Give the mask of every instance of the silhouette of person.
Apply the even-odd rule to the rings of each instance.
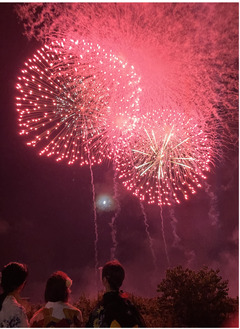
[[[123,266],[116,260],[114,260],[106,263],[102,270],[102,282],[105,288],[105,293],[102,299],[90,315],[89,319],[85,327],[101,327],[99,328],[108,327],[145,327],[144,322],[140,314],[136,308],[128,299],[127,294],[122,292],[119,290],[122,284],[125,277],[125,272]]]
[[[61,271],[57,271],[51,275],[47,282],[45,290],[45,306],[38,310],[33,316],[30,321],[30,326],[33,327],[81,327],[83,322],[82,317],[81,311],[77,308],[68,303],[70,292],[70,288],[72,284],[72,280],[67,276],[67,274]]]
[[[21,304],[21,299],[20,294],[25,285],[28,272],[27,265],[16,262],[11,262],[3,267],[1,274],[1,284],[3,292],[0,296],[0,327],[28,327],[29,325],[25,309]]]

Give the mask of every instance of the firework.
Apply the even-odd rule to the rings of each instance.
[[[239,48],[238,43],[238,8],[236,3],[217,3],[213,4],[205,3],[200,4],[190,3],[100,3],[34,3],[22,4],[15,6],[18,14],[24,24],[26,34],[39,40],[54,40],[68,36],[72,38],[91,38],[107,48],[113,50],[115,54],[122,54],[129,62],[133,63],[141,77],[144,89],[144,103],[142,107],[149,112],[154,108],[180,108],[190,116],[203,115],[206,121],[211,122],[211,127],[216,127],[218,132],[217,138],[222,140],[224,144],[238,141],[238,52]]]
[[[181,198],[188,199],[190,194],[196,194],[196,188],[201,188],[201,180],[206,178],[205,173],[210,170],[211,152],[210,140],[198,124],[192,119],[188,119],[185,115],[180,112],[172,110],[159,110],[145,116],[143,123],[135,137],[125,141],[125,146],[123,150],[118,152],[116,159],[119,176],[125,186],[142,200],[146,200],[151,204],[156,203],[160,205],[169,205],[173,203],[180,203]]]
[[[32,138],[27,144],[33,146],[40,145],[40,155],[54,156],[57,161],[65,159],[71,164],[77,161],[82,165],[89,163],[88,149],[91,150],[91,163],[101,163],[106,156],[111,157],[112,149],[106,131],[111,130],[114,139],[117,134],[113,132],[117,130],[119,126],[116,122],[137,107],[139,90],[135,87],[139,82],[133,67],[99,46],[85,41],[64,40],[43,47],[30,59],[26,63],[18,82],[17,87],[20,94],[17,98],[17,110],[19,114],[20,135],[28,135]]]

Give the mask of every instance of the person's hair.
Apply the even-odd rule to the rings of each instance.
[[[48,302],[56,302],[58,301],[67,302],[69,297],[70,289],[69,289],[72,283],[72,281],[67,275],[67,274],[61,271],[56,271],[58,272],[54,272],[48,280],[46,285],[45,292],[45,301]]]
[[[2,309],[2,305],[4,300],[8,294],[12,292],[21,286],[26,280],[28,274],[28,270],[27,265],[16,262],[12,262],[4,266],[1,272],[1,284],[3,291],[3,292],[0,296],[0,310]]]
[[[123,281],[125,277],[125,272],[123,266],[116,260],[112,260],[114,261],[110,261],[105,264],[102,270],[102,279],[105,278],[106,278],[109,284],[111,289],[114,290],[118,291],[121,286]]]

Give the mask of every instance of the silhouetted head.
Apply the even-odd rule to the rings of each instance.
[[[61,271],[56,271],[58,272],[53,273],[49,279],[48,279],[45,290],[45,301],[48,302],[56,302],[58,301],[67,302],[69,297],[70,292],[70,288],[72,284],[72,280],[69,278],[67,274]]]
[[[105,264],[102,270],[102,280],[106,279],[110,286],[111,290],[113,290],[118,291],[122,284],[125,277],[125,272],[123,266],[116,260],[112,260],[114,261],[110,261]]]
[[[16,262],[12,262],[4,266],[4,267],[1,273],[1,285],[3,290],[6,295],[7,292],[7,294],[12,292],[19,288],[19,287],[25,283],[28,274],[28,270],[27,265]]]

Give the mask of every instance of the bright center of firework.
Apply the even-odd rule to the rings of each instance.
[[[110,211],[114,209],[114,201],[110,195],[106,194],[99,194],[96,200],[96,205],[98,210],[106,212]]]
[[[157,167],[157,176],[158,180],[164,177],[172,166],[177,163],[182,168],[186,167],[192,169],[191,161],[194,161],[194,158],[190,157],[179,157],[177,153],[174,150],[178,148],[181,145],[187,142],[189,138],[184,139],[183,141],[179,142],[174,141],[174,135],[173,131],[175,126],[172,126],[170,132],[164,135],[163,140],[160,144],[157,141],[156,136],[154,130],[152,130],[150,135],[146,129],[144,129],[148,140],[150,145],[149,151],[148,153],[138,150],[133,150],[134,153],[139,153],[147,157],[147,161],[140,165],[135,167],[135,168],[140,170],[140,176],[144,175],[149,171],[156,171]]]

